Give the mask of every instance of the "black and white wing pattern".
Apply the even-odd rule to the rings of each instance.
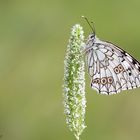
[[[129,54],[120,48],[115,45],[111,43],[102,41],[95,37],[93,39],[91,35],[90,40],[87,41],[85,51],[88,69],[88,72],[91,78],[91,87],[101,94],[109,94],[107,95],[118,93],[122,91],[123,90],[132,89],[138,87],[140,87],[140,63],[134,58]]]

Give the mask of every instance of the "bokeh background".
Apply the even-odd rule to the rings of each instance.
[[[86,37],[91,31],[85,20],[81,19],[81,15],[85,15],[91,20],[95,22],[97,36],[102,39],[110,41],[120,46],[124,49],[128,51],[140,61],[140,0],[106,0],[108,1],[100,0],[66,0],[16,0],[0,0],[0,140],[75,140],[74,136],[68,129],[65,123],[65,118],[63,112],[63,99],[62,95],[63,73],[63,64],[66,48],[70,33],[70,29],[74,24],[78,23],[83,26]],[[140,89],[124,91],[120,94],[111,96],[103,96],[96,94],[96,92],[90,88],[90,81],[88,76],[86,73],[86,96],[87,100],[86,117],[86,123],[87,127],[81,137],[82,140],[140,140]]]

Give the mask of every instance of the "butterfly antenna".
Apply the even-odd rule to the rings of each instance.
[[[94,23],[92,22],[90,22],[94,25],[92,26],[87,18],[88,17],[82,16],[82,18],[84,18],[90,27],[94,35],[95,35],[95,30]]]
[[[94,22],[91,22],[93,26],[92,25],[93,31],[94,36],[96,33],[95,26]]]

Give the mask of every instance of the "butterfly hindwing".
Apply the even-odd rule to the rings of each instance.
[[[111,47],[113,48],[114,46],[115,51],[113,51],[117,54],[118,52],[119,56],[120,62],[123,67],[125,71],[123,74],[125,78],[127,81],[127,89],[130,89],[135,88],[140,86],[140,63],[133,57],[129,54],[123,50],[119,48],[118,47],[111,44],[110,48]],[[122,86],[122,90],[125,90],[124,86],[123,88]]]
[[[92,88],[97,90],[99,93],[106,94],[110,94],[119,93],[120,91],[130,89],[135,88],[140,86],[140,63],[134,58],[123,50],[116,46],[108,42],[100,41],[92,44],[86,52],[88,69],[89,74],[91,78],[91,86]]]

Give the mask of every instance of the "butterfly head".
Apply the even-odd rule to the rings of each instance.
[[[94,43],[98,42],[99,39],[98,39],[94,33],[91,33],[86,40],[86,42],[84,46],[83,47],[84,52],[83,50],[84,54],[85,53],[90,49],[93,47]]]
[[[96,35],[93,33],[91,33],[88,37],[87,41],[89,42],[90,41],[94,42],[96,38]]]
[[[90,47],[94,45],[92,44],[99,42],[99,40],[95,34],[93,33],[91,33],[88,37],[86,43],[86,47]]]

